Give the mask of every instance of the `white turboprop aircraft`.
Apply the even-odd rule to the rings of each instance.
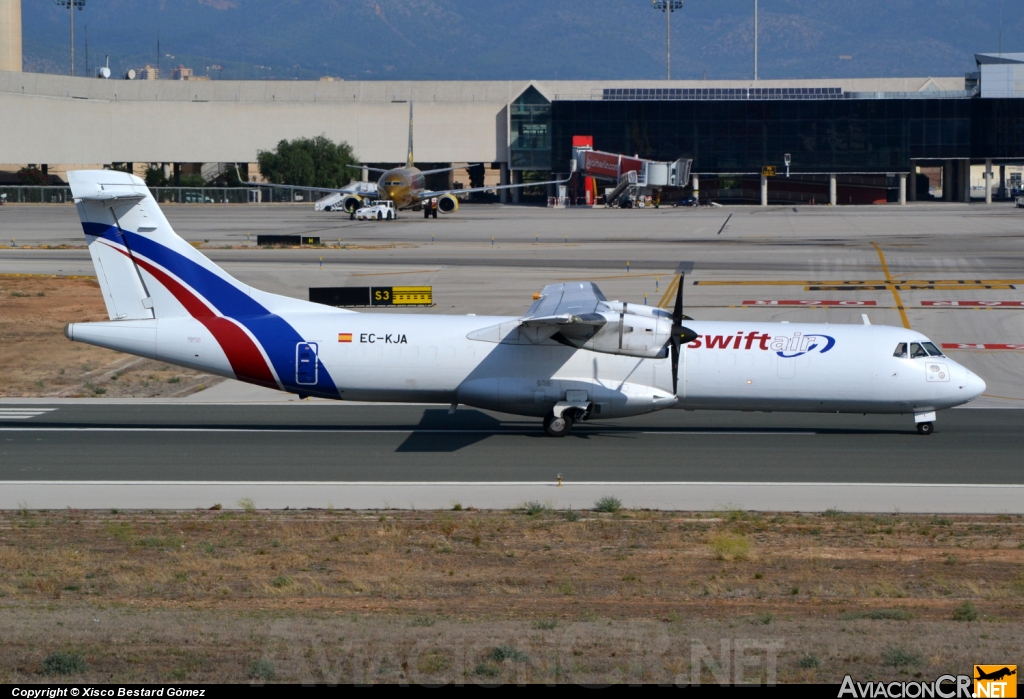
[[[667,408],[739,410],[913,414],[920,434],[931,434],[936,411],[970,402],[985,390],[985,381],[944,355],[925,336],[911,330],[887,326],[697,321],[682,315],[681,282],[673,312],[607,300],[593,283],[550,284],[522,317],[447,316],[358,313],[259,291],[234,279],[175,234],[141,179],[118,171],[70,171],[69,180],[111,321],[68,324],[67,338],[293,393],[341,400],[457,404],[542,418],[549,436],[566,436],[575,421],[639,415]]]

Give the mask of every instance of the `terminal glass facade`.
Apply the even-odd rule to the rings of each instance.
[[[520,95],[510,106],[510,167],[514,170],[550,170],[552,166],[552,142],[551,137],[552,115],[552,104],[537,90],[531,86]]]
[[[977,104],[996,100],[960,99],[842,99],[727,101],[643,100],[613,100],[554,101],[551,106],[553,170],[567,172],[573,134],[593,135],[596,149],[667,161],[692,156],[694,172],[737,173],[758,173],[763,165],[782,165],[785,152],[792,155],[792,172],[869,172],[908,171],[911,160],[972,158],[972,117]],[[1020,118],[1004,118],[997,107],[990,118],[1013,132],[1011,150],[1021,157]],[[993,137],[1005,142],[1005,135]]]

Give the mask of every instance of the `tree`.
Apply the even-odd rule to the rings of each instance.
[[[167,179],[164,175],[163,169],[158,167],[149,167],[146,172],[144,179],[147,187],[163,187],[168,185]]]
[[[322,135],[314,138],[301,138],[291,141],[281,140],[274,151],[259,151],[257,161],[261,172],[271,183],[326,188],[339,188],[353,180],[354,170],[346,166],[359,164],[348,144],[344,142],[337,144]]]
[[[32,186],[42,186],[49,185],[49,178],[39,169],[35,167],[24,167],[19,170],[17,174],[21,185]]]

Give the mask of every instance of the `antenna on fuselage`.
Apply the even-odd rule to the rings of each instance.
[[[408,139],[407,162],[407,167],[414,167],[413,138],[413,103],[410,99],[409,108],[409,124]]]

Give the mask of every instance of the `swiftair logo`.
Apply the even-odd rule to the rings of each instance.
[[[796,331],[792,337],[782,336],[772,336],[766,333],[752,332],[746,333],[740,332],[734,335],[699,335],[686,346],[691,349],[752,350],[773,351],[781,358],[792,358],[815,352],[823,354],[831,350],[837,344],[833,337],[820,334],[811,334],[805,335]]]
[[[1017,697],[1017,665],[974,665],[974,689],[973,698],[1003,698],[1008,699]]]

